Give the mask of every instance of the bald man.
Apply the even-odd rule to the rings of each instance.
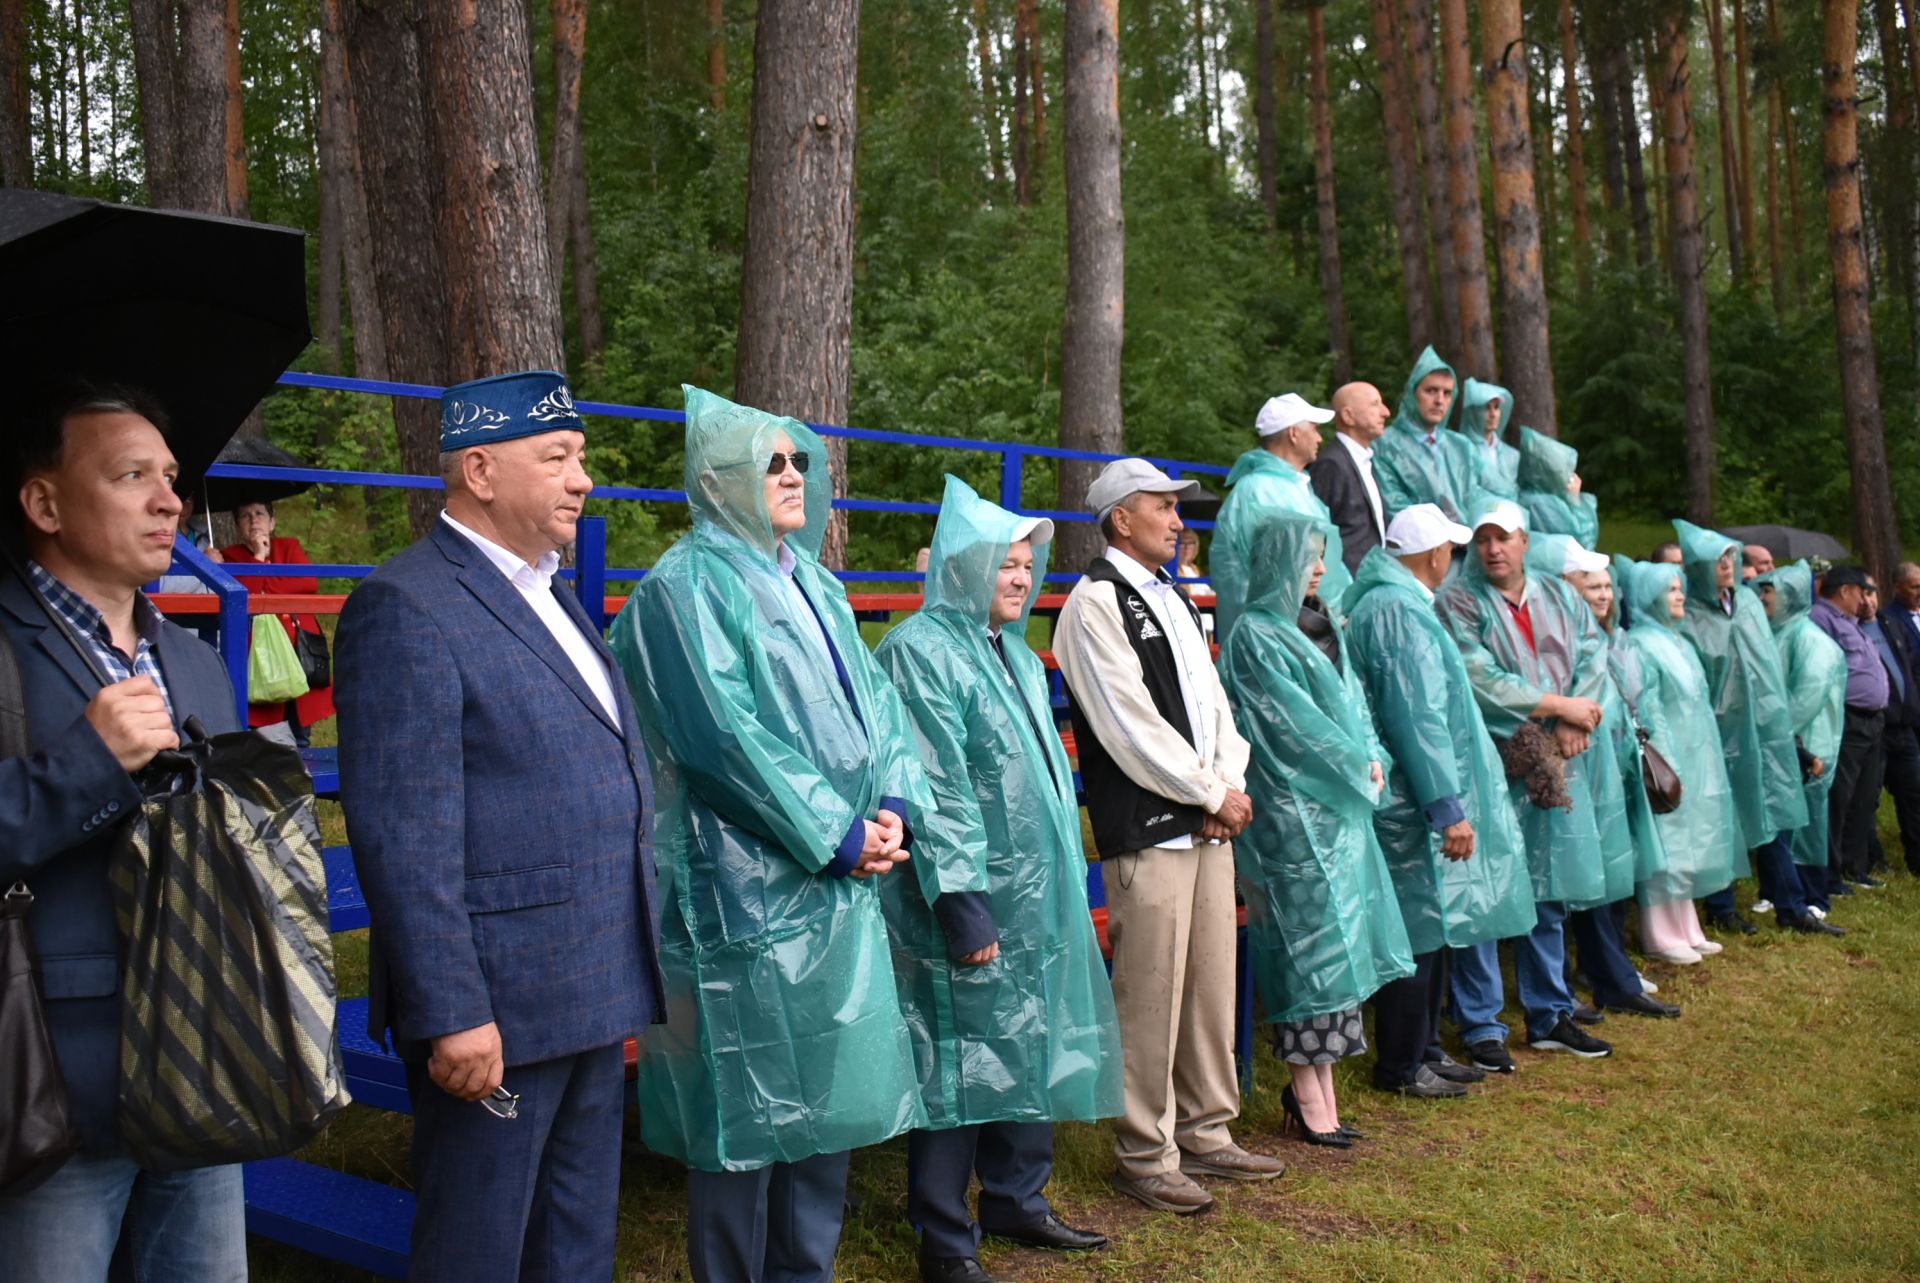
[[[1742,574],[1743,582],[1750,582],[1761,574],[1769,574],[1777,567],[1773,553],[1765,546],[1749,542],[1742,547]]]
[[[1329,510],[1342,538],[1342,560],[1350,573],[1355,571],[1368,550],[1383,543],[1386,515],[1373,470],[1373,446],[1384,433],[1392,413],[1377,388],[1366,382],[1344,384],[1332,397],[1335,433],[1333,446],[1323,451],[1307,470],[1313,490]]]

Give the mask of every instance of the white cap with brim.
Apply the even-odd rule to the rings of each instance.
[[[1565,550],[1562,573],[1580,572],[1584,573],[1611,570],[1611,559],[1605,555],[1585,549],[1575,541],[1569,540]]]
[[[1197,498],[1201,488],[1198,482],[1190,480],[1175,480],[1146,460],[1138,458],[1124,458],[1110,461],[1089,487],[1087,494],[1087,507],[1097,516],[1103,516],[1134,493],[1172,493],[1179,499]]]
[[[1334,410],[1316,407],[1298,394],[1291,392],[1268,400],[1256,416],[1255,427],[1258,437],[1265,438],[1301,423],[1324,424],[1334,420]]]
[[[1052,520],[1044,517],[1025,518],[1014,527],[1010,544],[1025,541],[1044,543],[1051,543],[1054,537],[1054,524]]]
[[[1482,509],[1474,523],[1474,529],[1489,525],[1495,526],[1510,534],[1528,531],[1528,520],[1526,512],[1517,504],[1504,499],[1493,503]]]
[[[1467,528],[1449,519],[1436,504],[1418,504],[1403,510],[1393,519],[1385,535],[1384,549],[1393,556],[1409,556],[1427,552],[1443,545],[1465,544],[1471,542],[1472,532]]]

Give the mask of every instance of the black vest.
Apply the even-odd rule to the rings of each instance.
[[[1153,847],[1179,836],[1198,833],[1206,814],[1200,807],[1181,804],[1142,788],[1123,772],[1097,739],[1070,687],[1068,693],[1088,811],[1100,858]],[[1198,743],[1186,712],[1173,645],[1152,609],[1109,560],[1096,558],[1084,573],[1093,582],[1113,585],[1127,637],[1140,662],[1148,691],[1157,712],[1191,744]],[[1200,616],[1183,590],[1176,587],[1176,596],[1200,630]]]

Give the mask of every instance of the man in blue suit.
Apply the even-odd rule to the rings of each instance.
[[[448,507],[433,531],[368,578],[343,609],[336,647],[342,800],[359,875],[373,919],[369,1032],[390,1031],[406,1066],[415,1123],[412,1159],[417,1197],[410,1277],[428,1280],[608,1280],[613,1269],[624,1089],[623,1041],[662,1015],[651,857],[645,846],[648,787],[632,702],[600,634],[554,572],[592,485],[582,466],[585,432],[561,374],[540,371],[464,383],[445,392],[441,443]]]
[[[116,1114],[120,1013],[119,984],[126,957],[109,898],[107,863],[119,826],[142,806],[133,776],[160,751],[178,746],[180,728],[194,715],[211,734],[239,729],[234,693],[219,659],[202,640],[163,619],[138,589],[168,570],[180,503],[171,490],[177,469],[164,435],[165,417],[137,393],[75,386],[50,394],[11,424],[18,434],[6,533],[25,556],[0,568],[0,627],[17,660],[31,751],[0,761],[0,891],[22,881],[36,899],[27,918],[42,958],[45,1008],[83,1148],[35,1190],[0,1198],[0,1274],[41,1283],[103,1283],[118,1243],[137,1277],[159,1283],[233,1283],[246,1277],[243,1193],[238,1165],[162,1173],[140,1169],[119,1147]]]

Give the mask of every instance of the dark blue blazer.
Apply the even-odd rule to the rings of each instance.
[[[335,696],[339,719],[341,796],[356,868],[373,920],[369,1031],[391,1030],[402,1056],[424,1058],[426,1039],[494,1021],[500,1028],[506,1064],[529,1064],[619,1042],[662,1016],[653,863],[646,835],[650,795],[640,731],[618,666],[566,586],[556,578],[552,590],[607,664],[620,716],[610,721],[562,649],[518,592],[480,550],[442,521],[427,536],[386,563],[349,595],[336,638]]]
[[[29,719],[32,755],[0,761],[0,891],[17,879],[26,882],[36,898],[28,919],[42,961],[47,1013],[83,1144],[89,1152],[118,1152],[116,1110],[120,1013],[118,994],[125,956],[107,888],[108,856],[121,823],[141,806],[142,795],[82,714],[101,685],[69,638],[54,625],[36,595],[10,571],[0,569],[0,621],[16,652]],[[177,726],[194,715],[214,734],[240,729],[231,682],[216,652],[192,633],[164,621],[156,650]]]

